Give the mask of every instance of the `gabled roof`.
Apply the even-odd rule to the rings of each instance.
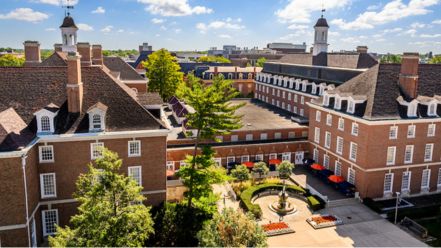
[[[67,66],[67,54],[62,52],[54,52],[54,53],[39,64],[39,66],[47,67],[54,66]]]
[[[3,151],[13,149],[17,149],[24,146],[32,140],[34,136],[30,131],[26,129],[27,125],[16,112],[12,107],[0,112],[0,151]]]
[[[160,96],[159,93],[155,92],[144,92],[142,93],[138,93],[137,96],[138,101],[141,105],[145,106],[158,105],[162,105],[164,102]]]
[[[146,81],[143,77],[139,75],[137,71],[122,59],[123,58],[117,57],[104,57],[103,60],[104,64],[110,71],[115,73],[119,73],[119,78],[123,81],[134,81],[138,80],[142,81]]]
[[[87,111],[88,113],[93,110],[96,109],[98,109],[102,111],[102,112],[106,112],[108,108],[107,106],[100,102],[97,102],[97,103],[91,106]]]

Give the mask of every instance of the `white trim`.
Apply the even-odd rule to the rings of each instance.
[[[39,154],[39,163],[53,163],[54,161],[54,149],[53,145],[41,145],[43,146],[38,146]],[[42,152],[43,148],[50,148],[51,152],[52,159],[50,160],[43,160]]]
[[[396,157],[396,146],[390,146],[387,148],[386,161],[386,165],[395,165]],[[393,155],[392,160],[393,161],[389,161],[389,155]],[[389,154],[390,151],[393,151],[392,154]]]
[[[57,196],[56,178],[56,174],[54,173],[41,173],[40,176],[40,193],[41,199],[52,198],[56,198]],[[53,180],[54,194],[45,194],[44,189],[44,177],[47,176],[53,176]]]
[[[135,177],[133,175],[133,171],[131,170],[135,169],[139,169],[139,182],[137,182],[139,186],[142,186],[142,166],[129,166],[128,169],[128,176],[132,178],[133,180],[137,181]]]
[[[383,195],[387,195],[392,193],[393,191],[394,175],[394,173],[386,173],[384,177],[383,188]],[[386,177],[389,176],[390,176],[390,187],[387,191],[386,188]]]
[[[49,209],[47,210],[42,210],[42,219],[41,217],[42,222],[43,236],[47,236],[55,234],[55,232],[51,233],[47,233],[45,222],[46,217],[46,213],[49,212],[55,212],[56,222],[55,222],[58,226],[59,222],[58,209]]]
[[[128,157],[140,157],[141,155],[141,140],[132,140],[128,141]],[[131,143],[136,143],[139,150],[138,149],[138,153],[131,154],[131,150],[130,147]]]
[[[5,231],[9,230],[22,229],[27,227],[27,224],[18,224],[16,225],[12,225],[0,226],[0,231]]]
[[[51,135],[47,135],[39,136],[40,139],[39,142],[60,142],[75,141],[79,141],[103,139],[133,138],[152,137],[167,136],[170,131],[169,129],[163,129],[159,130],[149,130],[131,131],[109,132],[91,133],[69,134]]]
[[[102,152],[103,151],[98,151],[101,155],[95,156],[94,153],[94,148],[99,147],[102,149],[105,147],[104,144],[104,142],[92,142],[94,143],[90,143],[90,156],[91,160],[94,160],[99,158],[102,157]]]
[[[259,84],[271,87],[274,89],[274,88],[284,90],[288,92],[295,93],[299,95],[304,96],[315,99],[318,99],[320,96],[310,94],[302,92],[303,91],[298,91],[291,89],[285,88],[271,84],[255,81],[256,84]],[[273,96],[275,95],[273,94],[272,94]]]

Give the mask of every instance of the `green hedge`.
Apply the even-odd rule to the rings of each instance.
[[[282,190],[284,185],[278,184],[263,184],[259,185],[250,187],[241,193],[240,197],[241,201],[241,206],[246,210],[252,213],[256,218],[260,218],[262,214],[262,210],[258,204],[253,204],[251,200],[256,195],[267,190]],[[299,186],[293,185],[286,185],[286,191],[297,194],[306,197],[308,204],[313,211],[316,211],[320,209],[324,208],[325,204],[319,197],[311,195],[306,190]]]

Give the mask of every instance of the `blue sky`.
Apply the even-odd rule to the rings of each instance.
[[[310,46],[312,42],[314,21],[320,16],[322,6],[327,9],[325,15],[330,26],[329,42],[331,51],[352,50],[358,45],[367,45],[371,51],[382,53],[389,52],[398,53],[409,51],[441,53],[441,0],[384,0],[380,1],[354,0],[72,0],[75,5],[72,15],[80,27],[79,40],[102,44],[105,49],[128,49],[135,48],[143,42],[148,42],[156,49],[164,47],[170,50],[206,50],[210,47],[220,47],[224,44],[232,44],[244,47],[263,47],[269,42],[285,42],[300,43],[305,42]],[[43,48],[51,48],[54,43],[59,43],[61,39],[59,28],[65,13],[60,4],[60,0],[1,0],[0,17],[0,29],[2,33],[0,40],[0,46],[21,47],[24,40],[39,40]]]

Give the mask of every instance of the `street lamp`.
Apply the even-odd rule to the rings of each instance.
[[[395,226],[397,224],[397,220],[398,206],[401,200],[400,197],[400,192],[396,192],[396,203],[395,214],[395,218],[394,222]]]

